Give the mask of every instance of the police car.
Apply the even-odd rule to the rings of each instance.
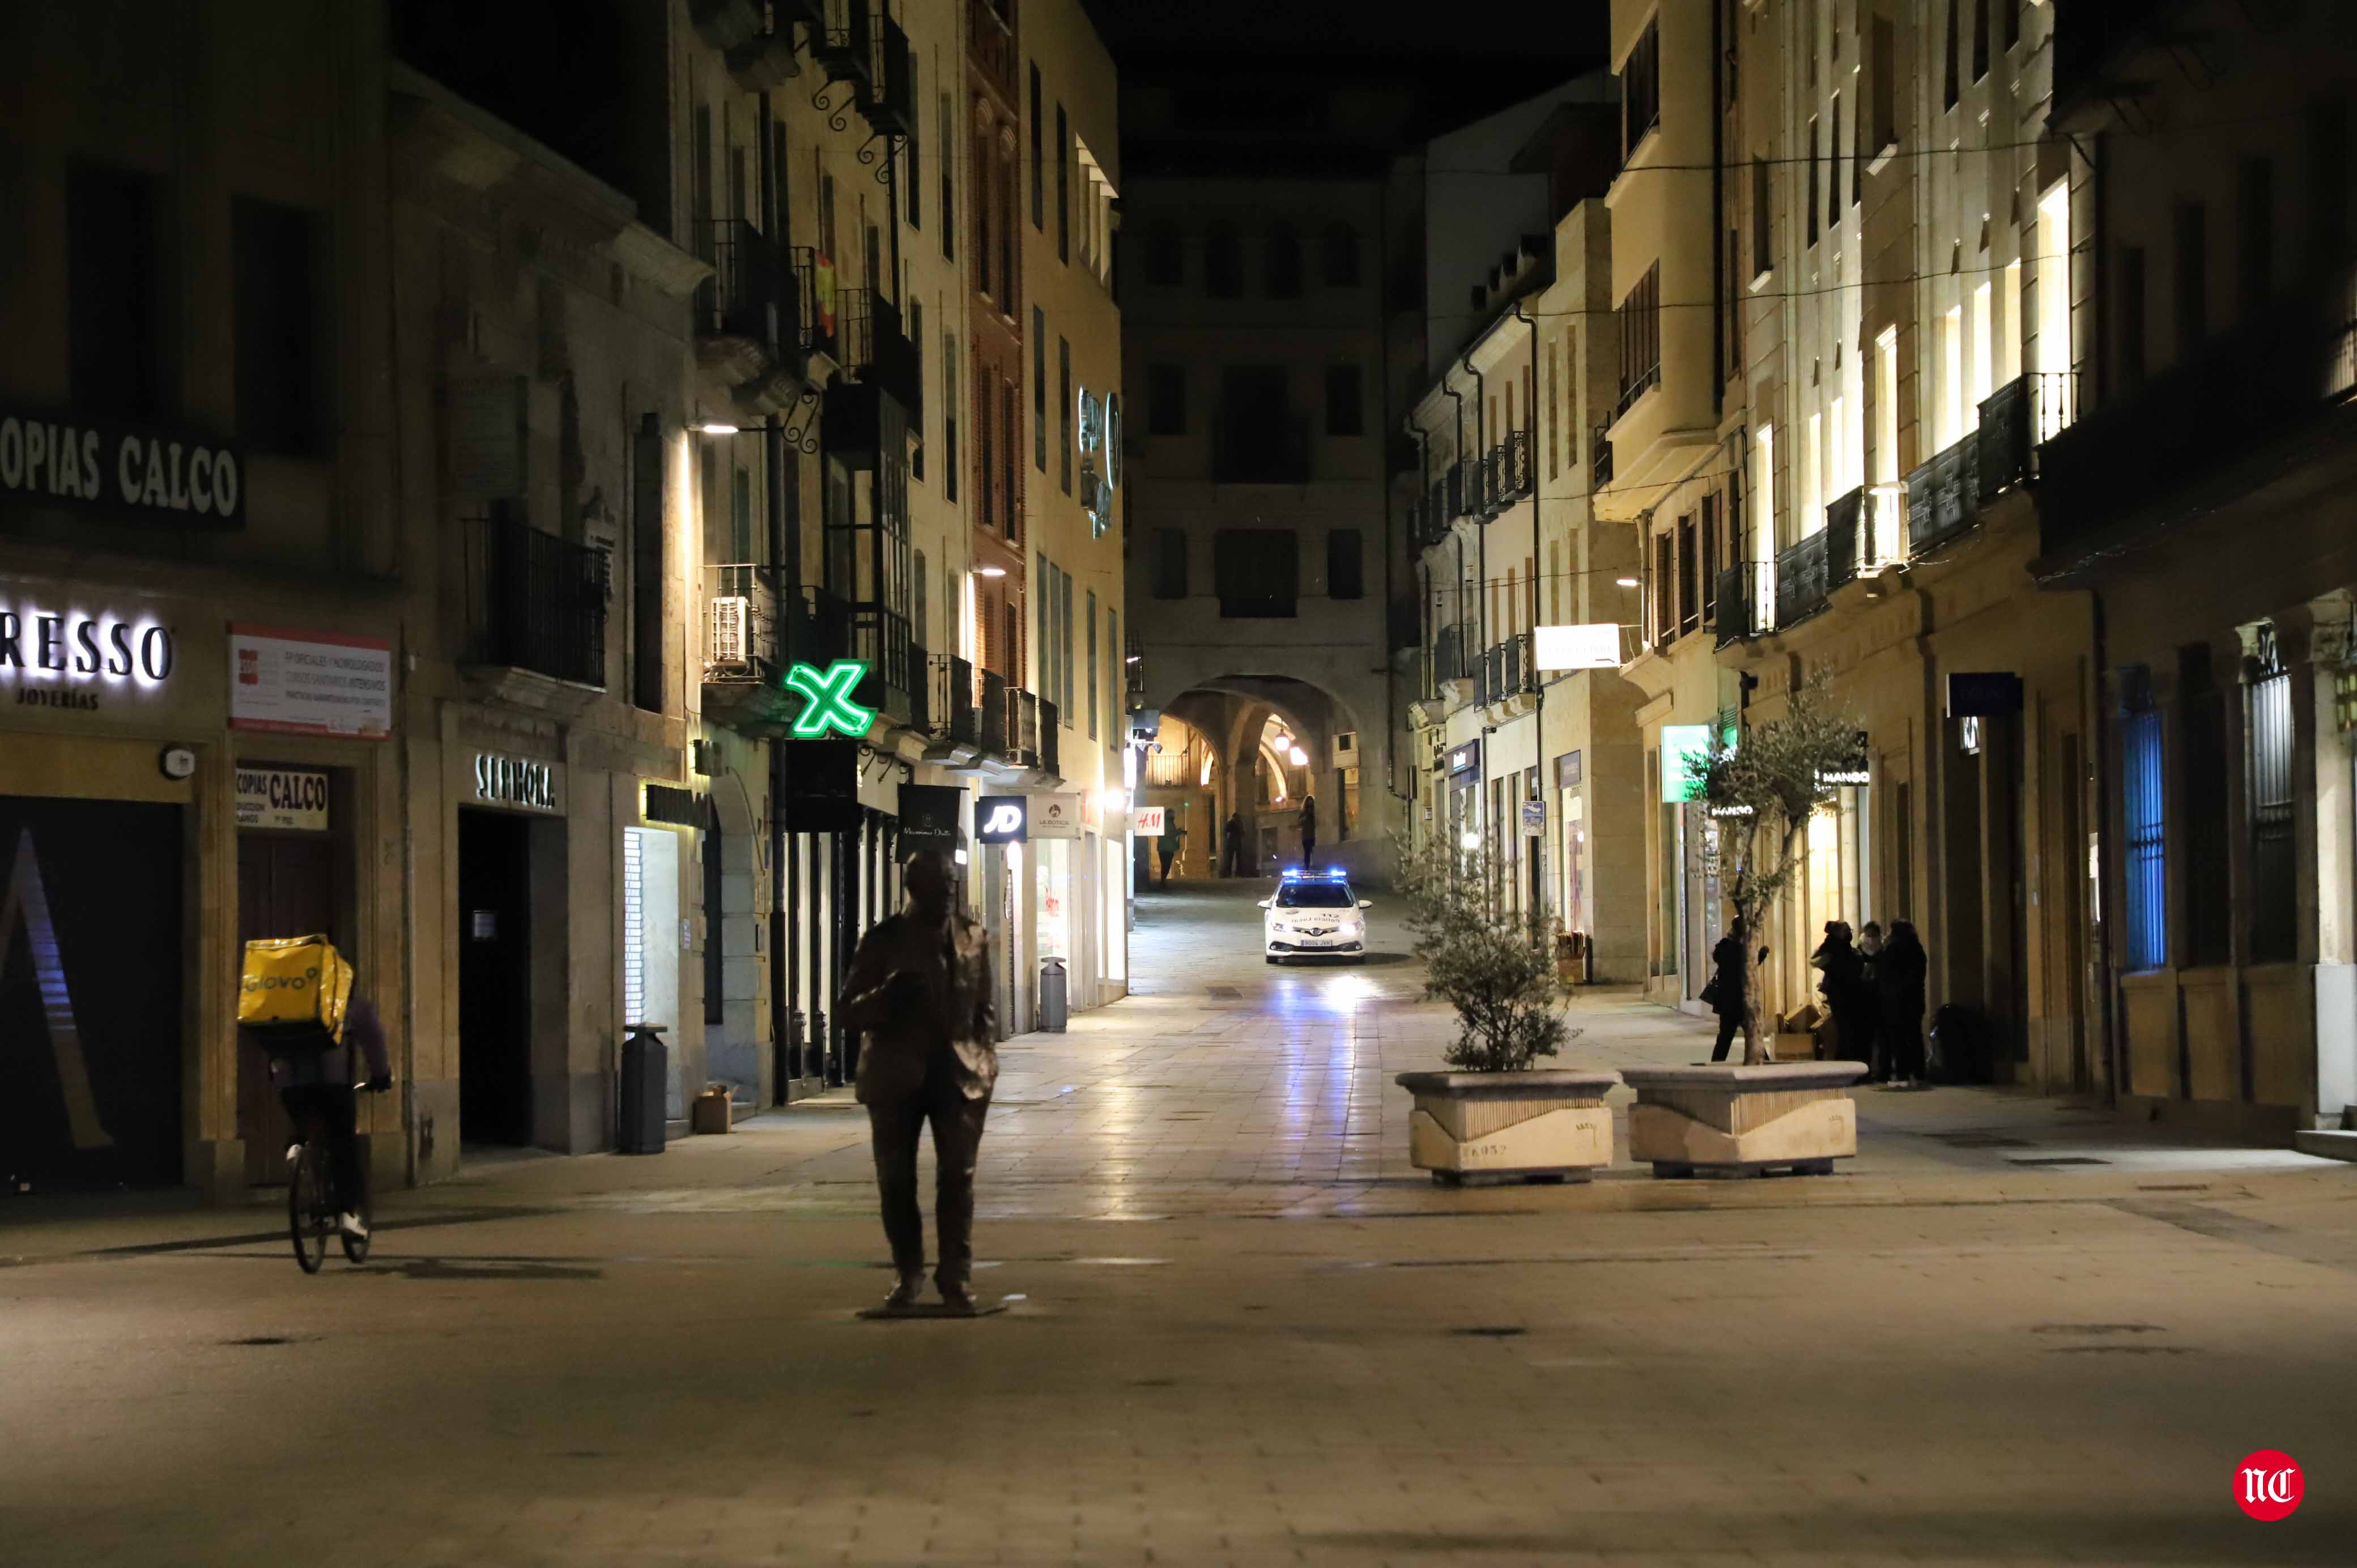
[[[1363,912],[1372,903],[1356,898],[1344,873],[1339,868],[1325,871],[1285,870],[1275,896],[1258,902],[1265,912],[1264,944],[1266,961],[1273,964],[1293,958],[1327,956],[1348,957],[1363,963],[1366,951],[1366,919]]]

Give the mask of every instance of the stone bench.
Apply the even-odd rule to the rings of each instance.
[[[1650,1165],[1659,1178],[1696,1175],[1755,1175],[1780,1168],[1804,1175],[1829,1174],[1835,1160],[1857,1155],[1857,1111],[1848,1090],[1867,1070],[1864,1063],[1804,1060],[1751,1065],[1726,1064],[1627,1068],[1620,1076],[1637,1093],[1628,1119],[1631,1158]]]
[[[1612,1117],[1604,1097],[1620,1080],[1619,1075],[1604,1069],[1570,1069],[1500,1072],[1402,1072],[1394,1079],[1415,1099],[1410,1123],[1410,1160],[1445,1186],[1515,1180],[1586,1180],[1593,1170],[1610,1165],[1613,1155]]]

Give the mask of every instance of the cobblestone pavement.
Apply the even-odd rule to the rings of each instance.
[[[1835,1177],[1663,1185],[1624,1166],[1585,1187],[1440,1191],[1407,1168],[1401,1069],[1433,1064],[1448,1031],[1388,920],[1364,968],[1271,970],[1257,959],[1251,886],[1199,885],[1141,899],[1133,998],[1011,1044],[984,1149],[979,1285],[1008,1310],[977,1323],[856,1321],[888,1284],[857,1108],[821,1101],[648,1157],[481,1159],[459,1181],[385,1202],[374,1262],[300,1277],[267,1209],[0,1217],[0,1563],[715,1564],[751,1563],[2348,1563],[2357,1552],[2357,1448],[2344,1399],[2357,1322],[2357,1170],[2286,1153],[2172,1143],[2085,1107],[1977,1090],[1861,1095],[1861,1155]],[[1571,1060],[1613,1065],[1706,1055],[1701,1025],[1608,993],[1582,997]],[[2307,1500],[2287,1522],[2246,1520],[2229,1496],[2234,1466],[2257,1448],[2283,1448],[2306,1466]]]

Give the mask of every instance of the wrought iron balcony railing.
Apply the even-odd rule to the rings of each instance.
[[[1775,561],[1775,625],[1781,629],[1825,608],[1830,590],[1830,560],[1833,539],[1831,529],[1822,529],[1780,552]]]
[[[1486,704],[1498,703],[1533,688],[1532,650],[1529,633],[1519,633],[1484,650],[1480,679],[1479,700]]]
[[[468,621],[465,660],[468,664],[518,669],[600,690],[605,688],[605,629],[610,573],[606,551],[567,541],[513,520],[494,517],[468,520],[466,525]]]
[[[929,714],[931,732],[935,737],[953,745],[978,746],[981,742],[979,694],[975,671],[969,661],[959,656],[944,655],[931,659],[932,693]]]
[[[1759,634],[1768,628],[1761,609],[1771,602],[1773,571],[1764,564],[1745,562],[1727,566],[1717,574],[1714,597],[1717,642],[1721,647]]]
[[[1591,434],[1591,488],[1593,492],[1602,492],[1610,487],[1614,477],[1614,460],[1612,444],[1608,434],[1609,426],[1598,425]]]

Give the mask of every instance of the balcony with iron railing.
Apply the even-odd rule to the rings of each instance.
[[[752,736],[782,735],[792,704],[782,686],[784,628],[778,568],[754,564],[707,564],[704,569],[703,711],[707,718]]]
[[[700,286],[696,297],[699,360],[744,401],[774,408],[798,393],[804,369],[805,335],[799,281],[781,251],[748,219],[731,218],[704,220],[696,237],[702,257],[715,269]]]
[[[1010,719],[1013,710],[1009,698],[1013,690],[999,672],[985,669],[979,671],[979,739],[982,751],[990,756],[1006,757],[1012,754]]]
[[[844,375],[828,385],[822,420],[822,437],[827,451],[858,458],[854,466],[866,467],[913,427],[922,428],[921,378],[917,350],[902,330],[900,313],[894,302],[873,290],[861,288],[838,292],[833,354]],[[888,413],[883,403],[888,397],[898,411]]]
[[[2042,548],[2048,565],[2069,571],[2115,556],[2118,546],[2202,511],[2230,507],[2238,497],[2255,495],[2294,467],[2314,467],[2319,479],[2330,471],[2321,466],[2357,455],[2349,429],[2357,379],[2357,266],[2344,263],[2315,272],[2296,289],[2222,329],[2199,350],[2133,388],[2124,389],[2050,437],[2040,451]]]
[[[2075,376],[2066,372],[2031,372],[2000,388],[1978,406],[1975,428],[1909,474],[1906,480],[1908,517],[1907,550],[1916,555],[1951,542],[1978,521],[1984,508],[2004,491],[2040,477],[2044,439],[2069,424],[2075,410]]]
[[[913,81],[908,37],[899,23],[885,16],[874,31],[874,50],[869,90],[858,104],[862,116],[878,135],[905,137],[909,134],[914,121]]]
[[[1468,649],[1469,628],[1460,624],[1450,624],[1440,628],[1436,634],[1432,650],[1430,695],[1444,695],[1448,682],[1471,678],[1480,661]]]
[[[966,37],[969,60],[1006,98],[1010,108],[1019,101],[1019,59],[1007,0],[967,0]]]
[[[1591,432],[1591,491],[1599,494],[1610,487],[1615,478],[1613,444],[1609,434],[1609,426],[1598,425]]]
[[[1482,704],[1496,704],[1534,689],[1531,635],[1520,632],[1485,650],[1480,662],[1477,697]]]
[[[1500,510],[1532,493],[1534,488],[1534,472],[1528,432],[1523,430],[1511,431],[1491,453],[1491,463],[1496,506]]]
[[[521,671],[587,688],[605,689],[605,630],[610,572],[607,551],[560,538],[506,517],[488,517],[465,521],[465,576],[467,627],[462,662],[473,667]]]
[[[1764,563],[1743,562],[1725,567],[1717,573],[1714,598],[1717,643],[1721,648],[1770,630],[1768,616],[1764,612],[1773,607],[1774,574],[1772,566]]]
[[[846,82],[855,94],[854,105],[864,103],[873,91],[876,79],[876,57],[869,0],[795,0],[795,6],[813,21],[808,32],[811,55],[828,82]]]
[[[974,665],[962,657],[941,654],[931,659],[931,698],[929,708],[930,732],[936,740],[956,746],[978,748],[981,744],[980,699],[979,683]]]

